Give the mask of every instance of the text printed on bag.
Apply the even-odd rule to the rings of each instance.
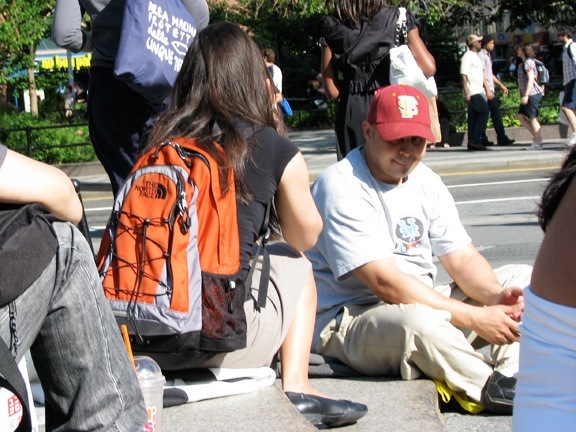
[[[189,44],[196,34],[196,28],[189,23],[175,16],[169,16],[168,12],[151,0],[148,5],[148,18],[149,22],[148,33],[148,37],[146,43],[146,48],[161,60],[173,66],[175,72],[179,72],[185,55],[188,49]]]

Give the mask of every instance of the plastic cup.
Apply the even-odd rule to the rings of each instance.
[[[146,356],[135,356],[134,359],[137,375],[145,403],[147,412],[147,421],[143,430],[146,432],[163,432],[163,391],[165,379],[159,366],[154,360]]]

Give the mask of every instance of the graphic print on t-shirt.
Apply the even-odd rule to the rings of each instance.
[[[422,242],[423,230],[424,225],[418,218],[411,216],[406,216],[399,220],[395,230],[395,234],[400,243],[400,249],[402,253],[406,253],[413,247],[419,247]]]

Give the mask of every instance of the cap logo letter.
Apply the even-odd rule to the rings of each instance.
[[[410,95],[398,95],[398,110],[400,111],[402,118],[412,118],[418,115],[418,101],[414,96]]]

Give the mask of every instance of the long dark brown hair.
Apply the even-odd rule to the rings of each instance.
[[[182,137],[196,138],[200,145],[216,157],[223,172],[233,167],[236,180],[236,190],[240,199],[245,202],[250,198],[250,193],[246,189],[244,178],[246,163],[251,154],[250,147],[252,141],[245,138],[241,131],[246,124],[262,125],[277,128],[277,120],[274,113],[273,95],[266,81],[268,74],[261,51],[254,41],[239,27],[230,23],[218,23],[209,26],[197,34],[184,60],[172,93],[172,101],[168,111],[159,118],[150,133],[147,148],[171,138]],[[213,142],[218,142],[224,150],[224,158]]]
[[[370,20],[384,7],[388,4],[383,0],[326,0],[325,2],[327,9],[338,17],[340,21],[351,25],[358,28],[364,16]]]
[[[567,190],[573,180],[576,173],[576,146],[570,152],[564,161],[562,166],[558,172],[554,175],[544,191],[537,214],[539,223],[544,233]]]

